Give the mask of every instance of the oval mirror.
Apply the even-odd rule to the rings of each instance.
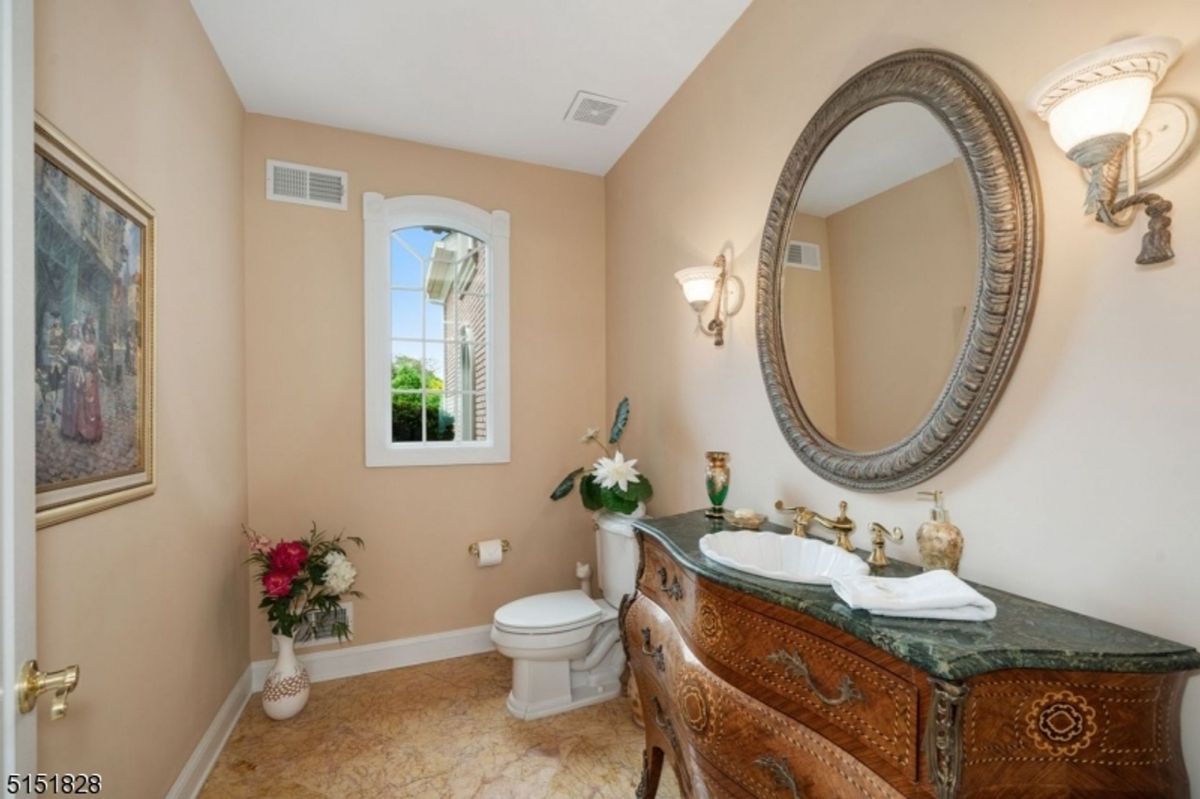
[[[1003,98],[975,68],[953,56],[935,51],[909,51],[883,59],[852,78],[823,105],[801,135],[778,182],[764,234],[759,269],[758,339],[765,383],[782,432],[802,460],[825,479],[859,490],[892,490],[919,483],[950,463],[977,432],[1006,380],[1027,327],[1040,257],[1038,197],[1026,146]]]

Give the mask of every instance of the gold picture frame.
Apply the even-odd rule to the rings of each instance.
[[[148,496],[155,492],[155,214],[153,208],[39,114],[35,120],[36,406],[35,423],[37,527],[43,528]]]

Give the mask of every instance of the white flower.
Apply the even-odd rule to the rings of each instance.
[[[595,439],[599,432],[599,430],[595,428],[587,428],[584,436],[580,438],[580,443],[586,444],[590,441]]]
[[[326,564],[325,580],[325,586],[331,594],[339,595],[344,593],[352,587],[357,575],[356,569],[344,554],[337,552],[329,552],[322,561]]]
[[[612,458],[600,458],[593,466],[592,476],[600,483],[602,488],[610,489],[617,485],[621,491],[627,491],[629,483],[639,483],[639,473],[634,467],[638,459],[626,460],[621,452],[617,451]]]

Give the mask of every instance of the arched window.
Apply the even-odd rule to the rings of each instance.
[[[509,462],[508,276],[509,215],[503,211],[486,211],[456,200],[432,196],[385,197],[377,193],[364,193],[365,457],[367,466],[432,465]]]

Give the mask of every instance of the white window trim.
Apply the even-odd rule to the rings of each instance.
[[[365,460],[367,467],[427,466],[465,464],[509,463],[510,457],[509,291],[509,255],[510,215],[503,209],[489,212],[463,202],[438,196],[414,195],[386,198],[381,193],[369,192],[363,194],[364,244]],[[460,231],[487,243],[491,283],[486,330],[488,439],[476,442],[391,442],[391,324],[390,236],[394,230],[414,226],[440,226]]]

